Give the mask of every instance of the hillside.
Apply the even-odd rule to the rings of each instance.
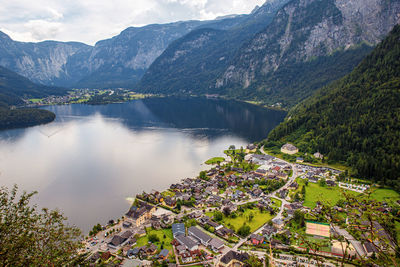
[[[371,51],[372,47],[380,42],[400,19],[400,1],[372,0],[292,0],[279,10],[272,23],[242,47],[230,64],[214,85],[218,89],[238,98],[260,100],[269,104],[281,103],[285,107],[291,107],[312,94],[317,89],[349,73]]]
[[[48,95],[61,95],[66,93],[67,89],[63,88],[47,86],[42,85],[33,83],[28,79],[6,68],[0,67],[0,102],[3,102],[3,104],[12,105],[16,105],[23,104],[22,98],[39,98],[44,97]]]
[[[298,146],[301,151],[312,153],[319,151],[333,161],[341,161],[353,167],[355,174],[364,178],[370,178],[394,186],[400,191],[400,66],[400,26],[397,24],[386,39],[380,43],[374,51],[369,55],[347,76],[323,88],[313,96],[296,106],[288,115],[286,120],[270,133],[268,142],[292,142]]]
[[[24,127],[50,122],[54,120],[55,116],[53,113],[46,110],[30,109],[10,109],[9,106],[16,105],[20,105],[24,103],[22,98],[35,97],[43,97],[49,94],[56,94],[65,93],[66,89],[51,87],[35,84],[26,78],[0,66],[0,130],[4,129]]]

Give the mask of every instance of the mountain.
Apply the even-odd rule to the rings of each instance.
[[[33,82],[51,85],[65,85],[76,79],[76,74],[80,75],[80,71],[78,71],[74,68],[66,68],[66,65],[71,57],[77,53],[82,54],[85,50],[87,53],[91,47],[84,44],[75,42],[62,42],[48,41],[36,43],[29,43],[13,41],[9,36],[1,32],[0,33],[0,65],[28,78]],[[77,64],[72,67],[80,66]]]
[[[400,7],[400,0],[293,0],[284,6],[277,14],[272,23],[241,48],[228,67],[215,83],[215,87],[227,94],[240,98],[261,100],[269,104],[280,102],[283,106],[290,107],[312,94],[314,90],[350,72],[392,28],[399,21]]]
[[[138,82],[152,62],[161,54],[170,43],[204,23],[199,21],[187,21],[167,24],[158,24],[150,25],[138,28],[132,27],[128,28],[113,38],[97,42],[87,59],[82,63],[88,75],[80,80],[76,85],[78,87],[123,87],[128,88],[133,86]]]
[[[16,72],[37,83],[67,87],[87,87],[92,88],[119,87],[132,88],[140,79],[150,65],[167,47],[170,43],[195,29],[202,27],[206,24],[215,29],[228,29],[236,26],[246,19],[246,15],[235,15],[230,17],[207,21],[189,21],[164,24],[155,24],[142,27],[129,27],[115,37],[97,42],[93,47],[82,43],[48,41],[36,43],[27,43],[14,41],[7,35],[0,31],[0,65]]]
[[[44,97],[48,95],[60,95],[66,93],[67,89],[36,84],[32,82],[28,79],[14,72],[3,67],[0,67],[0,103],[3,105],[18,105],[23,104],[22,98],[40,98]]]
[[[301,151],[311,153],[318,151],[328,156],[329,160],[341,161],[353,167],[357,176],[367,178],[386,183],[400,189],[400,57],[400,26],[397,24],[386,39],[377,46],[375,50],[362,61],[350,74],[322,89],[310,98],[299,104],[289,113],[285,121],[270,133],[268,142],[292,142],[298,146]]]
[[[256,8],[250,15],[240,16],[240,23],[228,28],[215,27],[215,23],[205,24],[200,28],[189,33],[171,44],[159,58],[152,64],[143,77],[139,85],[139,90],[146,92],[174,94],[188,94],[193,93],[197,94],[212,93],[218,92],[211,86],[216,83],[216,78],[220,76],[234,57],[236,53],[243,43],[249,40],[259,31],[271,22],[277,10],[285,4],[288,0],[277,0],[266,2],[263,6]]]

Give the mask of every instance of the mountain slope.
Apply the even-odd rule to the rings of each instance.
[[[42,97],[49,94],[59,93],[66,89],[58,88],[54,88],[35,84],[23,77],[7,69],[0,67],[0,130],[6,129],[32,126],[53,121],[55,118],[55,114],[47,110],[31,109],[10,109],[8,105],[19,105],[24,103],[21,97]]]
[[[269,134],[269,141],[289,141],[297,144],[302,151],[312,153],[319,151],[328,156],[329,160],[342,161],[353,167],[357,175],[395,186],[400,190],[400,60],[400,26],[397,24],[386,39],[347,76],[322,89],[313,96],[295,107],[288,115],[286,120]]]
[[[195,30],[174,42],[166,50],[150,67],[141,81],[139,85],[140,90],[147,92],[166,93],[170,94],[191,93],[200,94],[217,92],[213,86],[216,82],[216,78],[220,76],[233,58],[236,52],[242,44],[250,39],[259,31],[268,25],[279,8],[285,4],[288,0],[277,0],[273,1],[269,1],[262,6],[256,9],[249,15],[240,17],[241,22],[232,27],[224,30],[214,24],[204,24],[201,29]]]
[[[375,45],[399,22],[400,6],[400,1],[372,0],[293,0],[287,4],[279,11],[271,24],[252,39],[248,44],[244,45],[228,67],[215,83],[215,87],[223,91],[229,90],[228,94],[241,98],[255,99],[262,100],[269,104],[280,102],[287,107],[292,106],[308,96],[315,90],[328,83],[350,72],[371,49]]]

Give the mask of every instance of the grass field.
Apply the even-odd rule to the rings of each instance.
[[[34,98],[33,99],[29,99],[29,101],[33,103],[37,103],[41,101],[43,99]]]
[[[161,243],[164,242],[164,248],[168,249],[168,250],[172,251],[172,247],[171,243],[173,239],[172,230],[170,229],[164,229],[160,230],[149,230],[147,231],[147,235],[139,238],[135,247],[140,247],[148,244],[149,240],[148,239],[149,235],[156,234],[160,241],[155,243],[154,243],[158,248],[160,251],[161,247]],[[164,237],[164,233],[166,237],[165,239]]]
[[[247,209],[242,213],[240,214],[235,218],[226,217],[224,214],[223,218],[224,219],[220,222],[229,228],[236,231],[245,223],[249,226],[250,226],[251,232],[253,232],[269,221],[274,217],[272,216],[271,216],[269,212],[263,212],[262,214],[258,208],[253,208],[255,209]],[[251,213],[255,216],[253,218],[250,222],[249,220],[249,216]],[[210,217],[214,216],[213,215],[213,212],[210,212],[205,214]]]
[[[313,183],[309,182],[307,187],[306,185],[306,194],[304,204],[304,206],[311,208],[313,208],[316,206],[316,202],[320,201],[320,202],[329,204],[334,205],[338,202],[339,199],[344,199],[344,198],[339,187],[322,187],[318,184]],[[351,193],[356,195],[360,193],[358,193],[351,191],[347,191]],[[302,186],[304,183],[304,181],[300,181]]]
[[[211,165],[220,163],[224,161],[225,159],[222,157],[215,157],[213,158],[212,158],[206,161],[205,164]]]
[[[330,204],[335,205],[339,199],[344,199],[344,198],[339,187],[322,187],[318,184],[313,183],[309,182],[306,188],[306,195],[305,199],[304,206],[312,208],[316,207],[316,202],[319,201]],[[392,202],[400,199],[400,195],[395,191],[391,189],[384,189],[378,188],[380,189],[375,189],[371,196],[375,200],[380,201]],[[346,190],[350,194],[358,195],[361,194],[353,191]],[[304,180],[298,179],[299,184],[302,185],[304,184]]]
[[[400,194],[395,191],[391,189],[384,189],[378,188],[380,189],[373,190],[373,192],[371,195],[371,197],[379,201],[384,201],[389,202],[396,201],[400,199]]]

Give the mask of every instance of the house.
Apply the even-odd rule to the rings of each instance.
[[[131,259],[132,258],[137,257],[139,254],[139,248],[134,248],[129,250],[128,249],[127,256],[127,257]]]
[[[276,175],[278,178],[286,180],[288,178],[288,174],[284,172],[278,172]]]
[[[250,237],[250,241],[253,245],[257,246],[261,244],[262,244],[263,240],[264,242],[264,237],[256,234],[252,234]]]
[[[315,158],[322,159],[324,158],[322,157],[324,157],[321,153],[317,152],[313,154]]]
[[[276,173],[275,174],[279,172],[281,169],[279,166],[276,166],[271,169],[272,173]]]
[[[186,230],[185,225],[184,223],[174,223],[176,224],[172,224],[172,229],[173,237],[175,238],[180,235],[184,235],[186,234]]]
[[[375,252],[375,255],[378,251],[378,249],[376,248],[374,244],[368,241],[369,242],[365,242],[364,241],[363,246],[366,252],[368,257],[371,257]]]
[[[175,238],[175,239],[179,245],[181,245],[185,247],[188,251],[192,252],[198,250],[198,245],[197,241],[194,238],[187,236],[180,235]]]
[[[290,184],[289,187],[290,189],[294,189],[294,190],[298,188],[298,186],[299,186],[297,182],[294,182]]]
[[[146,252],[148,255],[152,255],[156,253],[158,248],[157,247],[155,244],[152,244],[146,248]]]
[[[215,232],[216,235],[221,237],[224,238],[228,238],[235,233],[234,232],[234,231],[225,227],[217,227]]]
[[[250,151],[254,150],[258,147],[257,146],[253,144],[249,144],[246,148],[247,149]]]
[[[256,198],[259,197],[260,197],[260,196],[263,192],[261,189],[257,188],[258,189],[253,189],[255,190],[251,191],[251,195]]]
[[[211,238],[210,236],[202,231],[198,228],[194,226],[193,226],[188,229],[188,235],[193,237],[203,245],[206,246],[208,246],[209,241],[210,243]]]
[[[213,238],[209,243],[210,244],[208,244],[211,249],[215,252],[217,252],[221,250],[224,246],[224,242],[217,238]]]
[[[274,158],[274,157],[269,155],[265,155],[251,154],[252,155],[247,155],[245,156],[245,160],[252,162],[258,165],[264,165],[269,162],[273,160]]]
[[[283,189],[278,192],[278,193],[280,197],[280,198],[285,199],[288,193],[288,190],[287,189]]]
[[[292,155],[297,153],[299,152],[298,148],[291,144],[288,143],[284,145],[281,148],[281,152],[283,153]]]
[[[152,215],[155,211],[157,207],[148,204],[144,202],[138,202],[141,203],[137,206],[132,206],[126,214],[126,218],[130,220],[136,227],[138,227],[143,224],[146,220],[151,219]]]
[[[167,249],[163,249],[158,255],[158,259],[161,260],[166,260],[168,257],[170,253],[171,252]]]
[[[262,234],[267,237],[269,238],[276,233],[277,233],[277,228],[273,227],[275,226],[270,225],[266,225],[262,231]]]
[[[260,168],[256,170],[255,173],[260,175],[265,176],[267,174],[267,170],[263,169],[260,169]]]
[[[232,167],[231,170],[239,173],[243,173],[244,172],[242,168]]]
[[[331,180],[326,180],[326,184],[329,186],[333,186],[332,187],[336,186],[336,185],[335,181]]]
[[[181,257],[183,263],[188,263],[193,261],[192,254],[190,253],[186,250],[179,254]]]
[[[246,265],[246,261],[250,258],[249,254],[245,253],[241,253],[231,250],[223,256],[220,260],[218,264],[218,266],[223,267],[237,267],[244,266]]]
[[[308,180],[309,182],[316,183],[320,180],[319,179],[318,177],[310,177]]]
[[[132,232],[128,230],[121,235],[115,235],[112,239],[108,244],[108,247],[113,248],[111,249],[116,249],[121,246],[124,245],[129,238],[133,234]]]
[[[123,227],[126,228],[130,228],[132,225],[133,224],[129,221],[124,221],[123,223]]]
[[[304,162],[304,158],[300,157],[297,157],[296,160],[297,163],[303,163]]]
[[[273,226],[278,229],[282,229],[284,225],[284,224],[283,220],[275,218],[275,219],[272,220]]]
[[[176,206],[177,202],[175,198],[169,197],[165,197],[163,203],[164,205],[168,207],[173,208]]]
[[[161,222],[157,220],[153,220],[151,223],[152,228],[157,229],[155,230],[161,229]]]
[[[111,253],[108,251],[101,254],[101,259],[104,261],[108,260],[111,256]]]
[[[100,258],[100,254],[101,253],[97,252],[93,254],[89,259],[91,262],[95,262]]]

